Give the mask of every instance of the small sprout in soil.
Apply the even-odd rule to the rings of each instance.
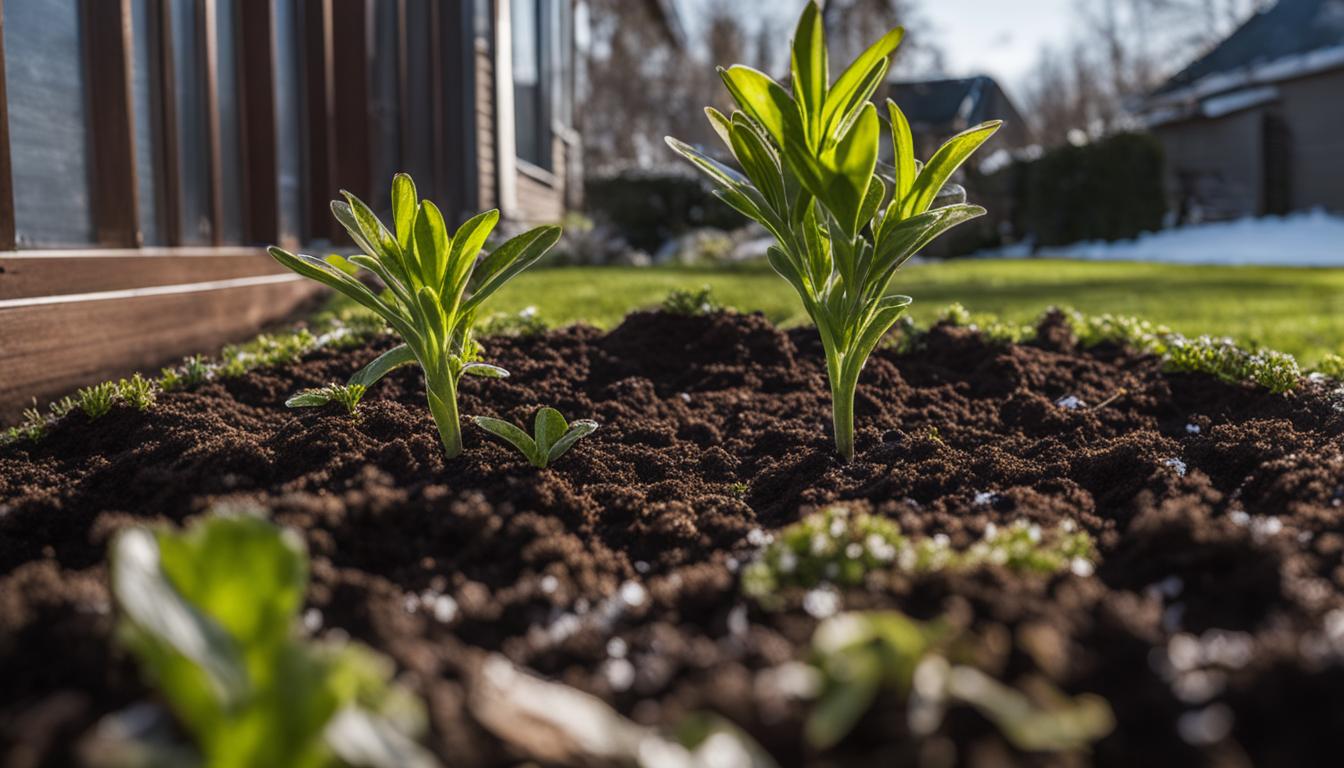
[[[95,420],[107,414],[111,409],[114,402],[118,395],[118,388],[116,383],[108,381],[78,390],[77,396],[79,407],[89,420]]]
[[[813,748],[824,749],[838,744],[869,710],[884,689],[910,698],[906,711],[907,727],[917,737],[931,737],[941,725],[948,707],[958,705],[970,706],[995,725],[1012,745],[1027,752],[1079,752],[1109,733],[1114,727],[1114,716],[1106,700],[1091,694],[1069,697],[1039,677],[1021,690],[1002,683],[969,663],[974,657],[974,641],[943,619],[920,623],[894,610],[839,614],[820,623],[812,638],[812,664],[819,680],[819,694],[805,725],[804,735]]]
[[[428,404],[448,458],[460,455],[463,445],[456,390],[463,374],[489,372],[484,369],[470,370],[482,351],[473,336],[477,314],[483,301],[545,254],[560,238],[559,226],[538,227],[513,238],[478,260],[484,244],[500,217],[496,209],[471,218],[450,237],[444,217],[432,202],[419,200],[413,180],[406,174],[396,175],[391,188],[395,231],[387,229],[367,205],[352,194],[332,203],[332,212],[363,252],[348,260],[376,276],[388,289],[379,296],[355,278],[322,259],[273,247],[268,251],[282,265],[299,274],[327,285],[384,318],[404,343],[383,355],[355,376],[367,388],[396,366],[416,361],[425,373]]]
[[[409,692],[393,684],[393,664],[375,652],[352,642],[302,640],[298,618],[307,585],[308,559],[300,538],[258,517],[215,515],[195,522],[185,530],[130,528],[114,538],[110,559],[111,588],[121,617],[119,635],[195,743],[199,765],[306,766],[368,765],[380,768],[403,765],[430,766],[435,762],[412,740],[426,725],[422,705]]]
[[[1166,350],[1166,339],[1174,334],[1169,328],[1136,318],[1109,314],[1087,315],[1072,309],[1065,309],[1064,314],[1075,338],[1082,347],[1089,348],[1108,343],[1154,354],[1164,354]]]
[[[1252,382],[1276,394],[1281,394],[1296,388],[1301,378],[1301,372],[1296,361],[1291,355],[1271,350],[1250,351],[1239,347],[1231,339],[1213,339],[1205,335],[1193,340],[1177,336],[1170,339],[1166,355],[1166,368],[1171,371],[1208,374],[1232,383]]]
[[[793,42],[791,93],[761,71],[738,65],[719,71],[738,108],[730,117],[710,108],[705,113],[742,170],[731,167],[670,136],[667,143],[715,182],[718,198],[766,228],[777,241],[767,252],[770,265],[793,286],[817,329],[826,357],[837,451],[846,461],[854,456],[854,399],[859,375],[872,351],[910,304],[911,298],[886,294],[893,273],[920,249],[946,230],[983,214],[984,208],[939,198],[952,174],[1000,126],[997,121],[980,124],[952,138],[923,166],[916,161],[909,123],[894,101],[886,101],[895,166],[877,164],[884,121],[870,99],[886,78],[892,55],[905,33],[899,27],[887,33],[831,81],[820,8],[808,1],[798,22]]]
[[[959,327],[968,327],[972,325],[974,321],[970,312],[960,303],[954,302],[943,309],[939,316],[939,321],[943,323]]]
[[[536,415],[534,423],[534,435],[530,436],[522,429],[509,422],[485,416],[476,416],[472,418],[476,425],[517,448],[535,467],[544,468],[564,454],[580,439],[590,434],[599,427],[595,421],[585,419],[567,423],[561,413],[554,408],[544,407]]]
[[[549,329],[545,320],[541,318],[535,306],[528,306],[516,313],[494,313],[481,322],[478,335],[484,337],[496,336],[519,337],[532,337],[541,335]]]
[[[733,483],[730,487],[730,494],[737,498],[745,498],[749,490],[749,486],[743,482],[739,481]]]
[[[929,440],[940,445],[946,445],[937,426],[930,426],[927,432],[927,436]]]
[[[837,505],[809,515],[780,532],[742,573],[743,593],[771,609],[783,607],[781,589],[811,589],[826,585],[849,587],[861,585],[870,572],[895,569],[912,575],[948,569],[969,570],[993,564],[1021,573],[1050,575],[1068,571],[1080,576],[1092,575],[1097,554],[1090,536],[1069,519],[1050,531],[1021,519],[1008,526],[987,525],[982,539],[962,550],[956,550],[944,534],[915,539],[903,535],[895,522],[883,517]]]
[[[974,315],[959,303],[953,303],[944,309],[940,316],[940,322],[959,327],[965,327],[978,333],[992,344],[1013,344],[1020,343],[1033,339],[1036,334],[1036,327],[1029,325],[1023,325],[1002,321],[992,314]]]
[[[117,393],[120,399],[131,407],[139,411],[146,411],[153,406],[156,400],[156,391],[154,382],[145,378],[137,372],[129,379],[122,378],[117,385]]]
[[[1317,366],[1317,371],[1327,377],[1339,381],[1344,381],[1344,355],[1334,354],[1326,354]]]
[[[244,344],[226,346],[221,353],[222,362],[218,367],[218,375],[224,378],[236,378],[256,368],[299,362],[303,355],[315,347],[316,338],[306,329],[299,329],[291,332],[276,334],[262,334]]]
[[[318,407],[333,403],[342,405],[348,414],[355,414],[366,389],[363,385],[356,383],[340,384],[332,383],[323,387],[304,390],[292,396],[285,401],[285,405],[290,408],[305,407]]]
[[[669,292],[662,302],[661,307],[663,311],[672,314],[687,316],[702,316],[716,313],[723,310],[722,305],[717,302],[712,295],[712,290],[710,286],[706,285],[697,290],[675,289]]]
[[[159,381],[159,386],[162,391],[168,392],[192,388],[203,384],[212,377],[212,366],[202,355],[196,355],[185,359],[179,367],[162,369]]]

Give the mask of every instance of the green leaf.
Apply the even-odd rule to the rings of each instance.
[[[436,295],[442,287],[448,266],[450,243],[445,222],[438,208],[430,200],[420,202],[414,225],[415,235],[415,256],[421,283],[425,286],[434,287]]]
[[[366,204],[356,196],[342,189],[341,193],[345,198],[356,229],[360,232],[363,242],[371,246],[371,250],[367,250],[368,255],[380,259],[391,272],[402,278],[409,278],[407,261],[409,255],[403,254],[395,238]],[[334,213],[338,206],[334,203],[332,207]],[[342,219],[338,213],[337,219]],[[352,239],[355,233],[351,232]]]
[[[734,190],[741,186],[749,183],[749,179],[736,170],[722,163],[692,147],[672,137],[666,137],[665,141],[669,147],[688,160],[697,168],[707,175],[714,182],[727,189]],[[731,149],[732,143],[730,125],[724,139]]]
[[[853,728],[875,701],[882,682],[881,665],[876,653],[866,649],[857,649],[845,653],[846,675],[844,680],[828,686],[814,706],[804,725],[805,740],[815,749],[822,750],[838,744]]]
[[[704,108],[705,113],[712,127],[725,146],[731,149],[731,142],[729,134],[731,126],[731,120],[716,109],[712,106]],[[667,137],[669,142],[674,141],[671,137]]]
[[[822,139],[819,143],[819,147],[829,147],[834,140],[846,132],[859,115],[861,108],[867,104],[880,85],[885,82],[890,62],[886,59],[878,59],[846,103],[840,104],[833,115],[834,120],[825,124],[823,128],[825,132]]]
[[[822,130],[823,112],[829,81],[828,58],[820,11],[814,0],[807,0],[795,30],[791,55],[793,86],[809,147],[819,147]]]
[[[579,440],[595,431],[599,425],[594,420],[580,419],[569,424],[568,429],[549,449],[547,458],[548,462],[554,462],[564,454]]]
[[[742,117],[732,125],[730,137],[734,154],[758,190],[763,193],[765,199],[776,212],[786,212],[788,208],[781,168],[778,159]]]
[[[904,28],[898,27],[891,30],[867,49],[837,78],[828,95],[824,113],[824,125],[827,137],[831,135],[838,123],[842,121],[847,113],[854,110],[856,104],[866,101],[872,94],[856,99],[856,95],[871,87],[875,89],[876,85],[871,82],[871,73],[880,66],[885,70],[886,65],[880,64],[884,60],[889,61],[891,56],[900,44],[904,36]]]
[[[948,140],[935,154],[915,180],[903,207],[907,216],[920,214],[927,210],[945,183],[971,154],[997,131],[1003,121],[990,121],[965,131]]]
[[[439,764],[432,756],[386,719],[358,707],[349,706],[340,710],[330,721],[324,731],[324,741],[344,764],[366,768],[434,768]]]
[[[855,124],[828,155],[827,160],[834,172],[827,182],[826,192],[821,197],[846,234],[852,237],[857,231],[862,205],[874,173],[877,159],[880,126],[874,105],[867,104]]]
[[[806,144],[797,105],[784,89],[767,75],[755,69],[741,65],[735,65],[725,70],[719,69],[720,75],[731,94],[745,113],[763,126],[778,146],[784,147],[791,141]]]
[[[392,184],[392,202],[397,241],[403,254],[411,253],[414,246],[414,225],[419,200],[414,182],[409,174],[399,173],[394,176]]]
[[[932,240],[953,227],[982,215],[987,211],[979,206],[962,204],[932,210],[890,225],[884,218],[873,259],[874,264],[873,273],[875,281],[871,287],[878,292],[883,290],[892,273]],[[890,211],[887,218],[895,218]]]
[[[372,293],[367,287],[341,270],[315,257],[303,254],[294,254],[272,245],[267,252],[281,264],[292,271],[319,282],[340,292],[383,317],[405,340],[418,339],[418,335],[398,312]]]
[[[1038,707],[1024,694],[971,667],[955,666],[947,674],[947,687],[949,696],[970,704],[995,724],[1014,746],[1029,752],[1067,752],[1084,750],[1093,742],[1107,735],[1114,727],[1114,717],[1108,703],[1099,697],[1085,694],[1071,699],[1055,691],[1056,705],[1050,708]]]
[[[463,311],[473,311],[482,302],[515,276],[536,262],[560,240],[561,228],[557,226],[551,225],[536,228],[510,239],[482,260],[470,278],[475,285],[471,298],[463,305]]]
[[[461,374],[484,378],[508,378],[510,375],[509,371],[501,367],[484,363],[471,363],[463,366]]]
[[[428,286],[424,286],[419,289],[416,297],[419,310],[418,317],[421,327],[426,333],[428,346],[440,354],[450,352],[447,348],[449,337],[448,319],[442,306],[440,298],[435,290]]]
[[[548,454],[551,446],[563,436],[568,428],[567,422],[559,411],[550,407],[542,407],[535,416],[534,429],[534,438],[538,454]]]
[[[511,444],[520,452],[534,465],[538,467],[545,467],[545,457],[539,454],[535,442],[531,436],[515,425],[502,420],[484,416],[475,416],[471,419],[479,427]]]
[[[915,180],[918,170],[915,165],[913,138],[909,123],[897,104],[888,98],[887,104],[893,140],[895,179],[896,184],[893,193],[893,201],[902,202],[908,197]]]
[[[331,391],[324,387],[323,388],[307,389],[293,395],[285,401],[285,405],[290,408],[311,407],[321,407],[331,403],[333,399]]]
[[[461,226],[453,238],[449,261],[449,270],[444,282],[444,295],[458,299],[467,285],[468,278],[487,239],[495,227],[500,217],[499,210],[491,210],[471,218]]]
[[[247,693],[248,684],[242,651],[219,623],[184,598],[162,566],[159,543],[151,532],[142,528],[130,528],[118,534],[112,544],[110,559],[110,582],[119,610],[135,631],[132,641],[156,681],[195,727],[217,716],[222,704],[238,701]]]
[[[351,385],[359,385],[367,389],[371,387],[393,370],[401,366],[417,362],[414,352],[407,344],[400,344],[381,354],[371,362],[351,376],[347,383]]]

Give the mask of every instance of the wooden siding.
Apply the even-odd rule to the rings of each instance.
[[[479,180],[478,199],[481,210],[498,207],[494,99],[495,90],[493,62],[488,42],[477,39],[476,44],[476,120],[477,134],[477,175]]]

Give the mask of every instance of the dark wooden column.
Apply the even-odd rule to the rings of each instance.
[[[279,178],[277,164],[277,134],[274,20],[272,2],[238,2],[238,62],[239,66],[241,138],[244,240],[251,243],[268,244],[279,242]]]
[[[131,78],[131,59],[132,33],[130,0],[83,0],[85,51],[90,114],[96,116],[90,123],[92,154],[91,200],[97,241],[104,246],[135,247],[141,242],[139,233]]]
[[[331,0],[331,57],[332,109],[331,113],[332,157],[331,178],[327,187],[315,189],[314,193],[328,200],[336,197],[339,189],[348,190],[366,200],[371,196],[372,187],[370,152],[371,130],[369,110],[370,78],[368,58],[368,0]]]

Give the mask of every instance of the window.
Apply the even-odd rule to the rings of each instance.
[[[547,41],[551,17],[545,13],[542,0],[514,0],[510,6],[512,30],[512,61],[514,92],[516,153],[518,157],[542,169],[551,170],[552,162],[550,120],[552,66]]]
[[[95,240],[89,189],[91,163],[87,124],[83,50],[79,3],[44,0],[8,0],[4,4],[4,39],[12,176],[16,238],[21,246],[90,244]]]
[[[200,13],[201,5],[193,0],[171,0],[169,7],[172,46],[174,115],[177,142],[178,196],[178,232],[181,245],[210,245],[213,238],[211,203],[211,186],[210,147],[206,96],[207,88],[203,47],[199,44],[203,20]]]
[[[300,20],[297,0],[278,0],[274,5],[275,73],[275,95],[278,145],[277,170],[279,177],[279,227],[282,237],[303,241],[307,235],[302,226],[304,200],[302,179],[305,175],[305,160],[301,106],[305,103],[302,88],[301,61],[303,37],[300,33]]]
[[[236,0],[215,0],[216,93],[221,169],[219,190],[222,196],[221,205],[220,240],[226,244],[238,244],[243,241],[242,204],[242,156],[240,142],[240,118],[238,81]]]
[[[160,50],[160,38],[155,4],[150,0],[134,0],[132,7],[132,90],[138,214],[142,245],[163,245],[165,241],[160,209],[160,174],[162,166],[161,140],[162,90],[157,63]]]

